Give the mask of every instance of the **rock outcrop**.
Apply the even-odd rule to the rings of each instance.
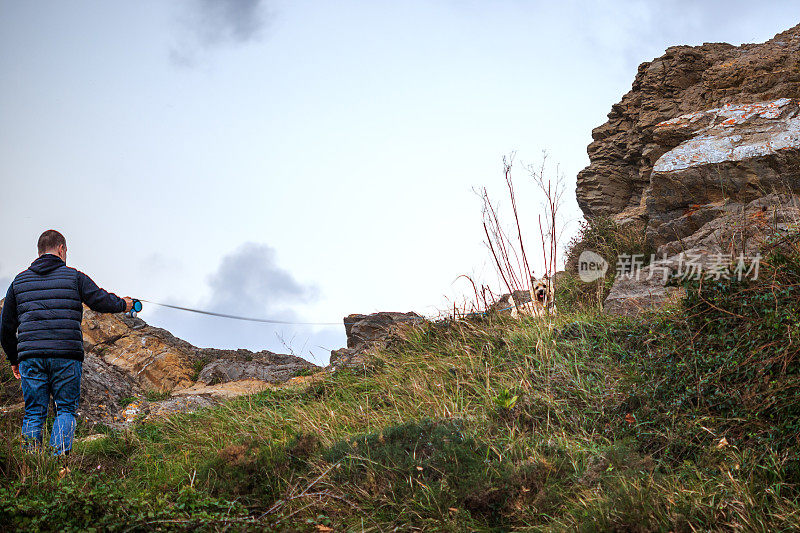
[[[762,44],[747,44],[738,47],[719,43],[669,48],[663,56],[640,66],[632,88],[612,109],[607,123],[595,129],[589,149],[590,165],[578,174],[577,198],[586,217],[610,216],[621,224],[639,224],[646,232],[647,241],[658,249],[659,266],[618,278],[604,307],[611,312],[634,312],[670,298],[662,280],[690,256],[706,257],[755,253],[766,234],[794,229],[800,221],[795,194],[800,188],[800,25]]]
[[[635,219],[646,221],[648,217],[647,204],[653,166],[662,155],[686,139],[654,134],[658,125],[680,116],[733,104],[769,102],[785,98],[800,98],[800,26],[796,26],[761,44],[746,44],[738,47],[723,43],[708,43],[701,46],[677,46],[669,48],[663,56],[640,65],[631,89],[619,103],[613,105],[607,122],[592,131],[593,142],[588,147],[590,165],[578,174],[576,191],[579,205],[587,217],[610,216],[620,221]]]
[[[343,318],[347,339],[347,347],[337,350],[332,350],[330,358],[330,365],[332,369],[350,366],[357,366],[364,363],[364,354],[371,348],[378,346],[386,340],[393,328],[416,323],[425,319],[418,314],[411,312],[406,313],[398,312],[379,312],[368,315],[352,314]]]
[[[783,98],[778,100],[748,104],[734,104],[681,116],[661,123],[653,131],[662,148],[674,145],[654,162],[646,197],[648,239],[660,247],[659,252],[676,252],[687,246],[684,240],[690,238],[705,225],[719,218],[738,214],[746,204],[774,192],[796,191],[800,185],[800,107],[797,100]]]
[[[254,353],[247,350],[219,350],[205,349],[202,356],[207,359],[211,359],[210,363],[204,366],[197,377],[197,382],[206,385],[213,385],[235,381],[253,380],[273,384],[282,383],[295,376],[299,370],[314,368],[310,363],[298,365],[298,357],[292,355],[278,354],[267,351]]]
[[[85,352],[81,402],[79,406],[79,416],[87,421],[115,425],[127,423],[139,417],[191,410],[211,405],[222,399],[256,392],[319,369],[315,365],[299,357],[263,351],[202,349],[175,337],[166,330],[149,326],[143,320],[118,314],[99,314],[85,308],[82,326]],[[3,386],[5,403],[22,400],[17,382],[10,381]]]

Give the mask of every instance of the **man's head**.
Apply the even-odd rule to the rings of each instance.
[[[38,241],[38,250],[39,256],[50,253],[59,257],[66,262],[67,247],[65,238],[60,232],[51,229],[42,233]]]

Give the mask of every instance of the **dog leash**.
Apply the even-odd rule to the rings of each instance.
[[[271,324],[292,325],[339,325],[343,322],[318,322],[286,321],[262,318],[251,317],[215,312],[156,302],[144,299],[133,299],[132,309],[125,315],[135,318],[143,308],[142,302],[177,310],[199,314],[237,320]],[[424,317],[405,317],[395,319],[399,321],[432,320]],[[485,316],[489,311],[482,312],[477,312],[467,313],[465,317]],[[506,308],[495,310],[498,312],[514,309],[514,305]],[[345,325],[352,325],[357,322],[344,322]]]
[[[135,301],[148,303],[159,306],[193,313],[245,321],[274,324],[293,325],[339,325],[341,322],[312,322],[284,321],[271,319],[250,317],[243,316],[209,311],[155,302],[149,300],[141,299]],[[141,310],[141,302],[140,307]]]

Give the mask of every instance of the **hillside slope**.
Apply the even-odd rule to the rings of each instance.
[[[367,354],[364,366],[325,373],[196,412],[143,423],[77,445],[69,477],[58,482],[58,465],[43,457],[23,457],[17,450],[16,427],[4,420],[1,430],[7,444],[0,455],[0,521],[23,530],[54,530],[53,523],[120,531],[238,531],[272,529],[298,531],[470,530],[594,531],[793,530],[800,528],[800,402],[800,366],[796,341],[799,331],[800,238],[773,243],[758,281],[687,282],[685,299],[678,306],[635,317],[564,313],[554,319],[513,320],[503,316],[410,325]]]
[[[332,353],[332,365],[324,371],[279,354],[200,350],[156,329],[117,317],[84,331],[93,375],[114,379],[114,389],[95,384],[97,410],[107,395],[117,411],[92,413],[107,424],[81,424],[65,477],[60,459],[20,452],[19,409],[0,418],[0,529],[11,531],[673,531],[796,531],[800,529],[800,213],[797,191],[800,173],[800,25],[761,45],[676,47],[641,68],[631,92],[613,108],[607,124],[595,130],[590,165],[578,178],[578,200],[590,219],[570,256],[584,249],[603,252],[612,265],[617,255],[700,251],[733,260],[732,250],[760,254],[758,276],[665,277],[647,285],[618,275],[607,301],[634,305],[627,317],[604,314],[598,308],[612,279],[585,285],[573,270],[558,283],[558,315],[518,319],[497,313],[431,322],[400,312],[346,318],[348,347]],[[124,423],[116,423],[131,398],[157,406],[176,401],[194,401],[189,410],[162,417],[140,412]],[[738,143],[718,161],[708,158],[707,142]],[[724,180],[706,177],[743,169],[734,195]],[[675,184],[709,195],[698,205]],[[744,146],[743,158],[728,157]],[[785,184],[788,190],[760,186]]]

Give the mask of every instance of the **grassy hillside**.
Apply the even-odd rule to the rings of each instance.
[[[769,252],[758,282],[713,281],[687,285],[687,297],[680,305],[653,315],[625,319],[565,311],[552,321],[491,316],[475,320],[424,324],[402,331],[362,369],[315,375],[304,384],[271,390],[198,413],[181,415],[76,445],[71,474],[59,481],[56,461],[18,453],[18,421],[6,416],[2,422],[3,446],[0,452],[0,523],[23,530],[216,531],[386,531],[390,530],[483,531],[676,531],[713,530],[778,531],[800,529],[800,365],[798,361],[800,258],[798,241],[781,241]]]

